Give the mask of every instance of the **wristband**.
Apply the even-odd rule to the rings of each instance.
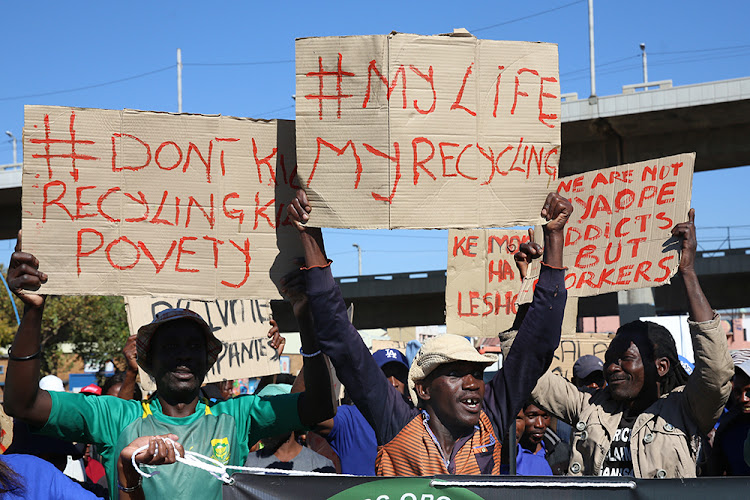
[[[300,353],[303,357],[304,358],[311,358],[319,355],[322,353],[321,350],[319,350],[315,352],[310,354],[303,352],[302,348],[300,348]]]
[[[126,493],[131,493],[141,488],[142,484],[142,476],[139,476],[138,483],[135,485],[131,487],[126,487],[120,484],[119,480],[118,479],[117,485],[118,489]]]
[[[41,349],[35,353],[31,355],[25,356],[14,356],[12,353],[12,346],[8,351],[8,356],[9,360],[14,361],[27,361],[39,358],[41,357],[42,351]]]

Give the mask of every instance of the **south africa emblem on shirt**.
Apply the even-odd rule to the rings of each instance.
[[[211,439],[212,453],[212,458],[216,459],[224,464],[228,464],[230,452],[230,448],[228,438],[224,437],[219,439]]]

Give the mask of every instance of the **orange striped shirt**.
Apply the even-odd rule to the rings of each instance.
[[[456,442],[460,447],[448,464],[427,426],[428,417],[423,413],[414,417],[391,441],[379,448],[376,460],[376,474],[380,476],[426,476],[446,474],[472,475],[485,474],[500,474],[501,443],[497,441],[493,427],[487,414],[482,410],[479,423],[474,432],[468,439],[463,439]]]

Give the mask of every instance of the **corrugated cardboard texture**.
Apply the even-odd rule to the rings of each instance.
[[[558,180],[558,192],[572,200],[574,211],[565,229],[564,263],[568,270],[565,281],[569,296],[582,297],[624,290],[660,286],[667,283],[676,272],[679,262],[680,241],[671,235],[671,229],[678,223],[686,221],[690,205],[695,152],[604,169]],[[538,264],[531,267],[518,299],[520,303],[531,301],[531,289],[539,271]],[[541,235],[542,231],[538,228],[535,234]]]
[[[471,36],[428,36],[395,34],[368,36],[308,38],[296,41],[296,128],[300,175],[314,209],[310,222],[319,226],[349,228],[430,228],[512,226],[539,222],[539,209],[548,191],[555,188],[560,150],[560,108],[557,48],[556,44],[478,40]]]
[[[520,244],[529,240],[528,232],[521,230],[479,229],[455,230],[449,230],[446,294],[446,329],[448,333],[476,337],[493,337],[512,326],[517,312],[516,296],[521,286],[521,280],[512,255],[518,251]]]
[[[285,204],[292,198],[295,175],[294,123],[281,121],[263,121],[219,116],[175,115],[166,113],[39,106],[25,106],[23,193],[23,249],[39,258],[41,268],[50,278],[40,291],[51,294],[168,295],[189,298],[275,298],[279,296],[272,281],[288,271],[294,257],[302,254],[294,229],[286,222]]]
[[[226,300],[204,301],[188,300],[165,297],[126,297],[126,307],[131,335],[136,333],[140,327],[152,321],[156,313],[173,307],[188,308],[201,315],[212,329],[214,334],[225,345],[216,363],[207,374],[204,382],[207,383],[280,373],[280,362],[275,350],[270,347],[267,334],[271,327],[270,322],[271,309],[269,300]],[[153,392],[156,388],[154,380],[140,369],[141,384],[145,390]]]
[[[529,241],[527,230],[475,229],[460,230],[452,228],[449,232],[446,295],[446,328],[448,333],[476,337],[494,337],[512,326],[516,317],[518,296],[522,283],[513,258],[521,243]],[[569,298],[566,304],[562,332],[574,333],[576,329],[577,299]]]

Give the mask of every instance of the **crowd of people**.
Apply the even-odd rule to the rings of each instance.
[[[312,209],[302,189],[288,206],[288,217],[298,231],[304,254],[304,267],[282,279],[282,292],[290,302],[299,326],[303,367],[297,377],[278,376],[261,383],[254,395],[233,397],[222,385],[201,386],[223,347],[202,317],[186,308],[161,311],[129,340],[124,349],[128,369],[103,385],[76,394],[40,386],[41,325],[46,297],[35,292],[48,278],[35,257],[17,247],[10,264],[7,283],[25,305],[19,328],[10,350],[4,397],[5,412],[36,435],[64,444],[89,442],[87,466],[83,486],[64,477],[52,463],[21,453],[0,455],[0,492],[11,498],[221,498],[221,481],[178,462],[189,450],[231,467],[387,476],[464,475],[582,475],[646,478],[691,478],[700,475],[748,475],[750,465],[750,361],[734,365],[717,315],[704,296],[694,268],[696,241],[693,209],[671,232],[681,245],[679,271],[689,305],[689,324],[696,364],[691,375],[682,367],[671,332],[656,323],[637,321],[621,325],[602,359],[585,355],[575,363],[571,382],[549,370],[560,336],[566,297],[563,255],[565,226],[573,211],[570,201],[555,193],[549,193],[542,208],[544,244],[524,243],[515,257],[522,273],[533,259],[541,259],[541,270],[530,307],[521,308],[513,331],[503,332],[503,366],[485,383],[484,370],[498,360],[494,354],[480,354],[468,339],[448,333],[427,341],[412,360],[394,348],[371,353],[348,317],[345,302],[331,272],[319,229],[306,226]],[[139,367],[156,380],[156,391],[143,400],[136,382]],[[346,390],[344,405],[335,400],[326,357]],[[134,466],[157,466],[158,474],[144,480]],[[273,348],[283,343],[274,324],[268,335]]]

